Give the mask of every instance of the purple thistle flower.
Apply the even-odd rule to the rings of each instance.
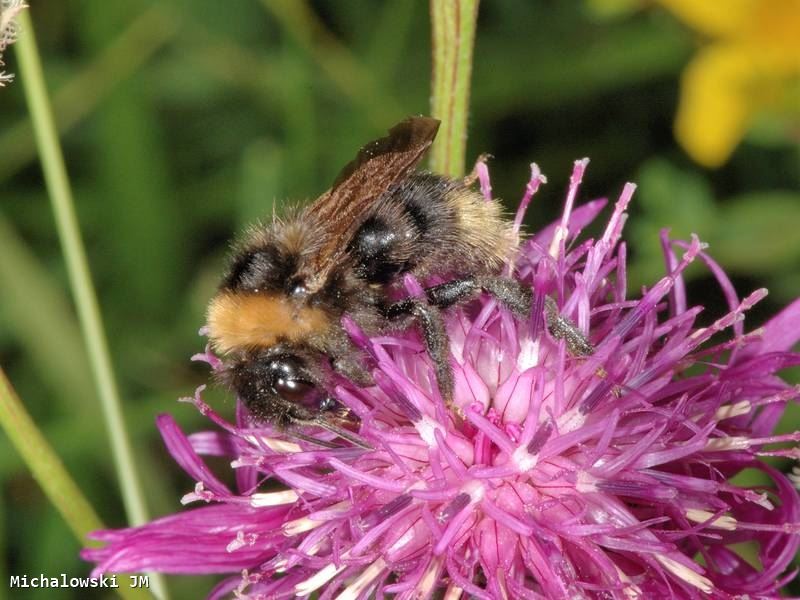
[[[761,460],[765,455],[797,459],[799,432],[777,436],[772,432],[787,403],[800,395],[800,388],[784,383],[776,373],[800,362],[791,348],[800,338],[800,299],[756,331],[744,332],[743,315],[767,293],[761,289],[742,300],[697,238],[683,244],[661,236],[668,274],[634,300],[626,289],[626,246],[620,239],[634,185],[626,185],[600,239],[580,242],[577,235],[605,207],[602,199],[573,208],[587,160],[576,161],[562,219],[529,238],[507,271],[533,287],[534,301],[530,319],[520,323],[488,296],[446,315],[461,419],[447,411],[436,386],[433,366],[415,331],[370,338],[345,318],[350,338],[371,357],[375,386],[365,389],[339,378],[336,396],[361,421],[358,433],[373,449],[343,443],[328,432],[313,432],[324,445],[250,423],[240,404],[234,426],[202,401],[200,388],[192,401],[218,428],[186,436],[168,414],[157,423],[171,455],[198,484],[183,500],[207,505],[160,519],[141,527],[92,534],[106,546],[82,551],[85,559],[98,563],[93,573],[151,570],[173,573],[233,573],[209,597],[288,598],[318,593],[320,598],[561,598],[775,598],[796,572],[785,573],[800,544],[800,497],[791,479]],[[702,307],[689,307],[681,272],[698,258],[715,274],[728,304],[728,313],[706,328],[694,324]],[[203,462],[202,455],[229,457],[236,474],[236,492],[220,481]],[[738,487],[730,478],[748,468],[765,473],[775,484],[766,489]],[[525,209],[544,178],[535,165],[515,222],[518,229]],[[759,566],[748,563],[733,545],[751,541]],[[218,370],[221,361],[208,352],[198,357]],[[487,173],[479,168],[484,195],[491,194]],[[420,295],[419,283],[406,279],[407,293]],[[545,325],[549,310],[560,326]]]

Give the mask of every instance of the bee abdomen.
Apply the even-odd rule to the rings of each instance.
[[[409,255],[404,238],[415,234],[409,230],[409,224],[404,222],[397,214],[392,220],[384,215],[375,215],[368,218],[359,228],[350,245],[349,251],[355,258],[354,268],[357,276],[372,284],[386,284],[392,281],[395,277],[409,268]]]
[[[428,173],[421,173],[411,176],[390,193],[390,200],[399,205],[417,232],[417,237],[409,270],[422,278],[434,274],[472,274],[496,272],[518,244],[509,222],[503,216],[500,205],[495,202],[488,202],[476,191],[466,186],[462,181]]]
[[[491,273],[497,271],[516,246],[516,240],[497,203],[485,201],[483,197],[459,181],[427,173],[419,173],[409,177],[386,192],[375,204],[374,209],[359,227],[349,245],[349,253],[353,258],[356,276],[372,284],[386,285],[405,272],[411,272],[422,278],[432,275]]]

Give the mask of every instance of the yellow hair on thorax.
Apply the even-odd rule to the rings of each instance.
[[[278,294],[250,293],[223,291],[214,298],[208,307],[207,320],[212,347],[218,352],[225,354],[238,350],[249,350],[272,346],[281,339],[292,341],[298,341],[315,334],[322,334],[329,327],[329,319],[322,310],[308,307],[297,307],[284,296]]]

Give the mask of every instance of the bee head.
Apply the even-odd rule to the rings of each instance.
[[[326,391],[308,365],[306,359],[283,348],[274,347],[269,349],[249,353],[232,362],[223,373],[223,379],[237,394],[257,420],[271,423],[280,427],[285,427],[293,424],[317,422],[323,414],[339,409],[339,405]]]

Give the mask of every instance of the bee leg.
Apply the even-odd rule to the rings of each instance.
[[[497,277],[467,277],[425,289],[429,304],[413,299],[404,300],[390,305],[384,309],[384,315],[392,320],[408,317],[415,319],[420,325],[427,349],[434,365],[438,386],[447,407],[454,410],[460,415],[461,411],[453,403],[454,380],[449,361],[449,343],[440,310],[467,301],[482,291],[486,291],[514,313],[522,318],[527,318],[531,310],[532,294],[528,287],[512,279]]]
[[[467,301],[482,291],[486,292],[493,296],[502,304],[520,318],[527,318],[530,314],[532,303],[532,293],[529,287],[513,279],[500,277],[467,277],[435,286],[425,289],[430,304],[439,308],[446,308]]]
[[[556,302],[549,296],[545,296],[545,319],[547,327],[551,335],[556,339],[564,339],[566,344],[566,348],[572,356],[583,357],[593,354],[594,348],[582,331],[568,318],[560,314]]]
[[[367,369],[352,358],[348,357],[339,357],[332,361],[332,366],[334,370],[361,386],[366,386],[371,385],[375,382]]]
[[[385,317],[393,320],[408,317],[415,319],[421,327],[426,347],[433,362],[438,387],[447,407],[453,409],[453,392],[454,386],[452,370],[449,361],[450,347],[443,320],[439,310],[415,299],[407,299],[387,306],[384,310]]]
[[[355,349],[351,341],[344,331],[335,331],[325,339],[321,349],[325,354],[331,358],[330,363],[332,368],[352,381],[364,387],[374,383],[369,371],[364,365],[366,357],[362,353]]]

